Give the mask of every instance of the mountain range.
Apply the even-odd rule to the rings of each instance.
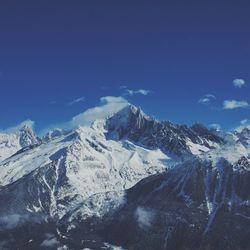
[[[236,249],[250,249],[249,237],[250,233],[250,131],[247,127],[240,131],[224,132],[208,128],[198,123],[191,126],[173,124],[168,121],[159,121],[147,115],[139,108],[130,104],[105,119],[95,121],[89,126],[80,126],[72,130],[53,129],[40,139],[30,126],[26,125],[14,131],[0,133],[0,249],[129,249],[142,250],[167,249],[171,250]]]

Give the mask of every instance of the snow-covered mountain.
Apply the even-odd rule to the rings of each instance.
[[[0,132],[0,162],[14,154],[21,149],[27,147],[31,145],[34,145],[39,143],[39,139],[38,138],[33,131],[31,126],[27,125],[25,125],[20,128],[10,132]]]
[[[222,138],[216,135],[202,125],[200,124],[195,124],[190,128],[185,125],[177,125],[170,122],[160,122],[144,114],[140,109],[130,105],[113,116],[107,121],[107,125],[110,136],[119,140],[124,138],[144,147],[152,149],[160,148],[164,152],[173,156],[182,157],[193,155],[198,155],[204,152],[206,152],[223,144],[224,142]]]
[[[201,243],[208,241],[207,247],[217,246],[213,235],[217,232],[214,223],[219,223],[217,216],[225,204],[231,223],[236,223],[235,213],[239,213],[244,221],[240,230],[247,229],[239,239],[244,239],[248,227],[243,226],[249,217],[248,212],[250,194],[248,186],[249,172],[250,132],[245,130],[229,134],[217,133],[197,123],[191,127],[158,121],[146,115],[139,108],[129,105],[106,119],[96,121],[90,126],[82,126],[70,131],[55,129],[40,140],[27,125],[14,133],[3,134],[1,138],[1,147],[2,159],[0,163],[0,246],[9,249],[37,249],[47,247],[54,249],[83,249],[84,247],[92,249],[115,249],[112,245],[133,249],[183,249],[200,249],[200,244],[189,245],[193,236],[197,236]],[[171,247],[180,235],[188,232],[187,237],[181,246]],[[225,238],[233,233],[230,223],[228,230],[229,234],[222,234]],[[156,241],[159,247],[154,248]],[[144,243],[138,244],[138,239]],[[212,238],[207,237],[208,233]]]

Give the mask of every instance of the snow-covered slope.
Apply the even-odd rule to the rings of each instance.
[[[239,132],[235,131],[228,133],[224,133],[223,137],[225,142],[226,143],[215,149],[200,155],[200,157],[204,159],[213,161],[215,165],[216,163],[221,158],[225,158],[229,163],[233,164],[243,157],[248,158],[250,158],[250,130],[246,128]]]
[[[25,250],[31,239],[19,241],[25,236],[20,228],[29,227],[29,237],[37,237],[36,241],[38,245],[42,243],[50,233],[49,239],[54,238],[57,246],[60,242],[66,242],[77,249],[89,237],[104,243],[93,249],[99,249],[108,243],[102,233],[98,234],[98,230],[115,233],[108,227],[110,220],[118,224],[125,219],[133,221],[139,219],[140,223],[150,225],[152,218],[156,215],[150,213],[148,220],[148,210],[143,208],[144,204],[160,212],[159,222],[171,219],[170,227],[174,230],[175,225],[179,221],[172,217],[190,221],[199,227],[206,225],[208,229],[213,226],[207,220],[213,221],[213,216],[217,215],[216,206],[227,204],[241,202],[247,203],[250,196],[242,191],[248,184],[250,145],[250,133],[246,130],[229,134],[219,134],[199,124],[195,124],[191,127],[158,121],[146,115],[137,107],[129,105],[106,119],[96,121],[90,126],[81,126],[74,130],[68,131],[57,129],[51,131],[40,140],[35,136],[30,127],[26,126],[14,133],[0,134],[0,192],[1,203],[0,210],[0,244],[2,238],[15,234],[18,240],[9,242],[24,243],[22,246]],[[233,198],[232,189],[238,182],[242,182],[237,200]],[[140,230],[136,232],[125,227],[126,233],[130,231],[140,238]],[[45,230],[45,236],[37,236],[41,230]],[[159,235],[163,232],[166,225],[162,222],[162,231]],[[231,197],[225,198],[229,189]],[[198,221],[201,210],[202,222]],[[196,217],[192,218],[192,208]],[[179,212],[174,212],[177,207]],[[238,179],[232,182],[232,178]],[[37,245],[33,245],[34,250]],[[244,215],[249,213],[240,213]]]
[[[43,199],[43,196],[37,195],[33,205],[22,203],[27,207],[18,208],[23,212],[32,212],[45,211],[49,216],[61,218],[74,210],[87,199],[96,194],[115,191],[121,191],[130,188],[142,179],[150,175],[164,171],[172,161],[167,155],[162,153],[160,149],[152,150],[145,149],[128,141],[120,141],[106,140],[104,125],[103,121],[97,121],[90,127],[81,127],[76,130],[61,136],[23,152],[21,152],[2,162],[0,166],[0,186],[21,183],[31,175],[35,178],[39,178],[40,185],[32,187],[35,189],[42,189],[42,193],[47,193],[48,199]],[[95,212],[86,208],[83,213],[83,217]],[[26,197],[26,199],[34,199],[34,197]],[[11,201],[8,206],[13,208]],[[53,174],[49,173],[52,169]]]

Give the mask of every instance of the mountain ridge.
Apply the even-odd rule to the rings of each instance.
[[[170,122],[160,122],[148,116],[139,108],[129,105],[106,119],[93,122],[91,126],[80,126],[76,129],[69,131],[58,129],[51,131],[40,140],[27,126],[16,134],[16,140],[22,141],[25,146],[7,158],[0,162],[0,200],[3,201],[0,207],[0,243],[8,249],[18,249],[21,245],[21,249],[43,249],[43,241],[54,239],[52,249],[78,249],[82,247],[93,249],[113,249],[117,246],[140,249],[154,249],[154,245],[161,249],[201,249],[205,247],[213,249],[230,249],[226,242],[217,243],[216,232],[224,238],[236,232],[229,224],[225,235],[217,224],[225,217],[232,223],[241,216],[242,229],[236,231],[246,230],[233,244],[231,250],[238,246],[244,247],[248,245],[245,239],[248,228],[246,223],[250,214],[250,196],[248,185],[249,176],[250,134],[247,130],[221,136],[199,124],[189,127],[185,125],[176,125]],[[187,234],[181,245],[176,239],[182,234]],[[120,228],[128,235],[122,235]],[[200,244],[193,238],[200,239]],[[28,230],[27,236],[22,232]],[[166,224],[162,222],[171,219]],[[141,245],[135,239],[140,239]],[[169,228],[166,233],[164,228]]]

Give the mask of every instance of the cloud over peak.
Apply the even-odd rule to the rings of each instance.
[[[128,101],[122,97],[107,96],[105,97],[101,97],[100,100],[100,105],[92,108],[87,109],[86,111],[72,118],[72,119],[69,123],[70,127],[72,128],[76,127],[80,125],[84,126],[87,125],[91,125],[95,120],[104,119],[108,117],[117,112],[126,106],[129,105]]]

